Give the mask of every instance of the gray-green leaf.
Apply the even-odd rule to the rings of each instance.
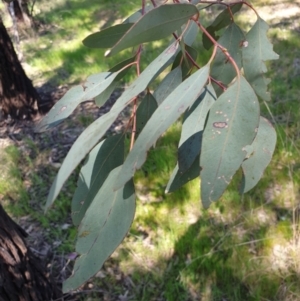
[[[184,79],[189,75],[191,71],[194,66],[192,62],[186,57],[186,61],[182,52],[182,50],[176,57],[172,66],[172,69],[174,69],[179,66],[181,66],[182,72],[182,78]],[[189,53],[189,54],[195,62],[197,60],[198,52],[193,48],[187,45],[185,45],[185,51]]]
[[[171,92],[181,84],[182,80],[182,74],[181,67],[179,66],[170,72],[169,72],[161,82],[156,90],[154,91],[153,95],[156,100],[158,105],[160,105]]]
[[[270,94],[267,90],[267,87],[270,81],[268,78],[265,78],[264,73],[268,71],[264,62],[268,60],[274,60],[280,57],[273,51],[273,47],[267,37],[268,24],[265,21],[258,17],[257,21],[248,33],[247,33],[245,42],[243,44],[243,48],[242,52],[243,58],[243,63],[244,73],[246,78],[252,86],[258,96],[265,100],[270,100]]]
[[[180,188],[185,184],[190,181],[200,176],[200,172],[199,155],[197,155],[194,161],[188,169],[183,172],[182,173],[179,169],[178,164],[176,166],[173,171],[166,188],[165,193],[169,193],[174,191]]]
[[[226,27],[233,22],[232,18],[232,14],[236,13],[241,9],[243,4],[242,3],[238,3],[230,6],[231,13],[230,14],[229,8],[224,9],[216,18],[212,24],[208,27],[207,26],[207,30],[217,41],[219,37],[216,36],[216,32]],[[203,33],[203,44],[204,48],[208,50],[213,45],[209,38]]]
[[[180,116],[199,96],[203,92],[203,88],[207,81],[209,73],[209,66],[206,65],[188,78],[173,91],[154,112],[137,139],[133,148],[126,159],[123,166],[116,183],[115,188],[121,187],[134,175],[135,171],[140,168],[146,159],[147,152],[160,136],[162,134],[167,130],[169,126],[175,122]]]
[[[136,130],[138,134],[141,132],[145,125],[152,115],[157,108],[158,106],[156,101],[152,94],[149,91],[142,100],[141,103],[138,108],[136,114]]]
[[[257,134],[252,144],[252,153],[250,157],[245,160],[242,164],[243,174],[243,178],[241,188],[241,192],[245,193],[254,187],[258,182],[262,176],[265,169],[270,162],[276,145],[276,132],[271,124],[266,118],[260,117],[260,121]]]
[[[75,109],[80,103],[85,101],[90,100],[98,95],[104,91],[110,86],[117,76],[118,76],[119,72],[111,73],[113,72],[105,72],[96,74],[89,77],[84,84],[76,86],[70,89],[52,108],[49,112],[37,125],[35,129],[36,132],[42,132],[57,125],[67,118]]]
[[[244,35],[240,28],[233,22],[225,31],[221,37],[218,42],[224,47],[225,47],[239,68],[239,70],[242,66],[242,53],[241,48],[245,39]],[[237,75],[235,70],[232,65],[224,54],[222,50],[218,49],[214,60],[211,69],[211,76],[226,85],[228,85]]]
[[[106,56],[111,56],[127,48],[142,44],[142,43],[149,42],[161,39],[166,37],[176,31],[176,29],[188,21],[193,15],[198,14],[198,10],[196,6],[191,4],[181,3],[183,4],[176,4],[162,5],[151,10],[140,18],[123,36],[112,48],[109,52],[107,52]]]
[[[118,42],[122,37],[133,25],[133,23],[127,23],[125,24],[120,24],[107,28],[104,29],[98,32],[92,34],[86,37],[82,42],[86,47],[93,48],[110,48]]]
[[[196,157],[200,153],[202,138],[202,133],[205,124],[206,118],[210,108],[216,100],[216,96],[213,87],[210,85],[208,85],[198,99],[194,103],[188,111],[186,111],[182,127],[181,134],[178,151],[178,164],[180,172],[185,172],[191,166],[194,161]]]
[[[119,166],[111,172],[89,207],[79,227],[79,231],[76,246],[76,252],[81,255],[76,259],[73,273],[63,284],[63,289],[64,293],[68,292],[77,288],[86,282],[89,278],[93,276],[99,271],[106,260],[123,240],[131,225],[135,212],[135,195],[133,181],[131,180],[123,187],[116,191],[113,188],[117,176],[120,170]]]
[[[174,42],[152,62],[119,98],[109,112],[99,118],[89,126],[86,129],[78,138],[72,146],[63,163],[50,189],[46,204],[46,209],[53,203],[67,179],[75,168],[88,153],[98,142],[103,136],[120,113],[128,104],[131,100],[134,97],[143,91],[156,76],[170,64],[171,64],[178,50],[178,43]]]
[[[112,67],[109,71],[110,72],[119,72],[118,74],[110,85],[110,86],[97,96],[95,98],[95,104],[99,107],[101,107],[108,99],[114,90],[118,87],[119,83],[120,80],[126,75],[130,68],[131,67],[126,68],[125,67],[134,62],[135,58],[135,56],[132,57],[123,61]],[[120,71],[120,70],[124,68],[125,68],[124,70]]]
[[[87,209],[88,208],[103,184],[110,172],[115,168],[123,164],[124,158],[124,134],[118,134],[109,137],[98,144],[89,154],[83,166],[80,171],[76,190],[73,196],[72,203],[72,218],[74,225],[78,226],[82,219]]]
[[[208,207],[210,203],[220,198],[233,176],[241,165],[247,154],[245,147],[251,144],[255,138],[259,121],[259,114],[260,110],[258,101],[255,93],[249,83],[241,76],[239,77],[233,85],[228,88],[217,100],[211,107],[208,120],[203,135],[200,162],[201,171],[200,175],[201,179],[201,196],[204,207]]]

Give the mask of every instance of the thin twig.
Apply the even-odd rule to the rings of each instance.
[[[134,144],[136,132],[136,119],[137,103],[138,97],[136,96],[133,100],[133,106],[131,118],[132,118],[132,130],[131,135],[130,150],[132,149]],[[140,76],[140,58],[142,50],[142,45],[140,45],[137,52],[136,66],[136,70],[137,76]],[[144,3],[144,0],[143,1]]]
[[[236,63],[229,53],[227,49],[217,42],[209,33],[206,29],[200,22],[196,21],[196,23],[198,26],[203,32],[211,41],[214,45],[218,47],[224,54],[233,66],[234,67],[237,74],[238,78],[240,77],[240,71]]]
[[[220,87],[223,91],[226,91],[227,88],[222,82],[218,81],[212,77],[210,76],[209,75],[210,80]],[[193,65],[195,67],[198,69],[202,68],[197,64],[197,63],[192,57],[186,49],[185,52],[185,53],[187,57]],[[177,34],[173,33],[174,38],[177,40],[178,40]]]

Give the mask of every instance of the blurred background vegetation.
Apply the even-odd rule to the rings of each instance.
[[[76,300],[216,300],[220,301],[261,300],[287,301],[300,299],[300,244],[299,240],[300,130],[299,90],[300,82],[300,5],[299,1],[267,1],[257,0],[252,2],[259,13],[270,25],[269,36],[280,59],[268,64],[272,99],[269,103],[261,102],[261,111],[275,126],[278,137],[277,147],[272,161],[259,184],[246,195],[238,195],[238,181],[234,180],[221,199],[207,210],[202,209],[199,194],[199,180],[194,180],[173,194],[164,195],[165,186],[175,165],[180,129],[179,123],[172,127],[158,142],[155,149],[151,150],[146,163],[135,177],[138,198],[136,217],[128,236],[94,279],[90,281]],[[81,42],[90,33],[119,22],[140,7],[140,1],[78,0],[42,0],[35,3],[33,13],[40,26],[37,31],[22,29],[20,49],[23,56],[23,66],[36,87],[47,85],[54,88],[64,85],[70,86],[83,80],[92,73],[105,71],[120,61],[124,54],[104,60],[104,51],[85,48]],[[16,142],[0,150],[0,163],[2,167],[0,178],[0,201],[17,221],[29,220],[48,242],[54,253],[67,262],[68,255],[74,250],[76,231],[70,224],[70,201],[76,185],[76,173],[68,182],[52,210],[43,216],[42,211],[46,195],[57,168],[47,162],[51,149],[39,150],[31,138],[23,138],[22,147]],[[146,66],[157,54],[166,41],[161,41],[145,47],[142,57],[142,66]],[[243,9],[236,19],[237,23],[246,30],[255,22],[255,15],[247,9]],[[68,126],[87,126],[92,120],[91,115],[78,116],[76,123],[69,121]],[[218,14],[218,10],[210,9],[200,14],[204,24],[208,24]],[[210,54],[203,51],[200,38],[196,42],[199,53],[199,63],[206,61]],[[5,18],[5,25],[10,28],[10,18]],[[130,81],[135,74],[130,74],[125,80]]]

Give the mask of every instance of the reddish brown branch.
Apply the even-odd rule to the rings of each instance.
[[[234,67],[238,77],[240,76],[240,71],[236,63],[229,53],[227,49],[218,43],[209,33],[202,24],[197,21],[196,23],[198,26],[203,32],[210,40],[213,44],[214,45],[220,49],[224,54],[233,66]]]
[[[185,53],[187,57],[193,65],[195,67],[198,69],[200,69],[201,68],[188,52],[189,51],[185,50]],[[220,87],[224,92],[227,88],[228,87],[224,86],[222,82],[218,81],[210,76],[210,80]],[[174,36],[177,41],[178,39],[178,38],[176,34],[174,32],[173,35]]]

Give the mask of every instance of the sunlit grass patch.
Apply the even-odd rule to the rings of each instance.
[[[110,1],[90,1],[88,6],[81,1],[73,0],[68,2],[62,1],[55,1],[50,3],[36,3],[36,18],[46,25],[45,29],[41,31],[41,36],[29,39],[22,44],[26,54],[26,63],[31,67],[26,70],[39,85],[49,81],[54,85],[76,83],[85,80],[89,75],[100,72],[106,71],[117,63],[124,59],[124,51],[121,58],[120,55],[108,60],[104,56],[105,49],[89,49],[82,44],[82,40],[87,36],[101,29],[101,28],[110,26],[114,23],[120,23],[123,17],[127,16],[134,12],[138,7],[138,1],[130,2],[123,6],[121,1],[108,2]],[[129,56],[131,51],[127,51]]]
[[[21,155],[19,149],[13,145],[11,145],[1,150],[0,162],[2,167],[0,179],[0,188],[1,204],[8,207],[8,209],[13,215],[18,216],[28,213],[27,209],[25,204],[29,199],[23,184],[23,177],[22,173],[20,169]]]

